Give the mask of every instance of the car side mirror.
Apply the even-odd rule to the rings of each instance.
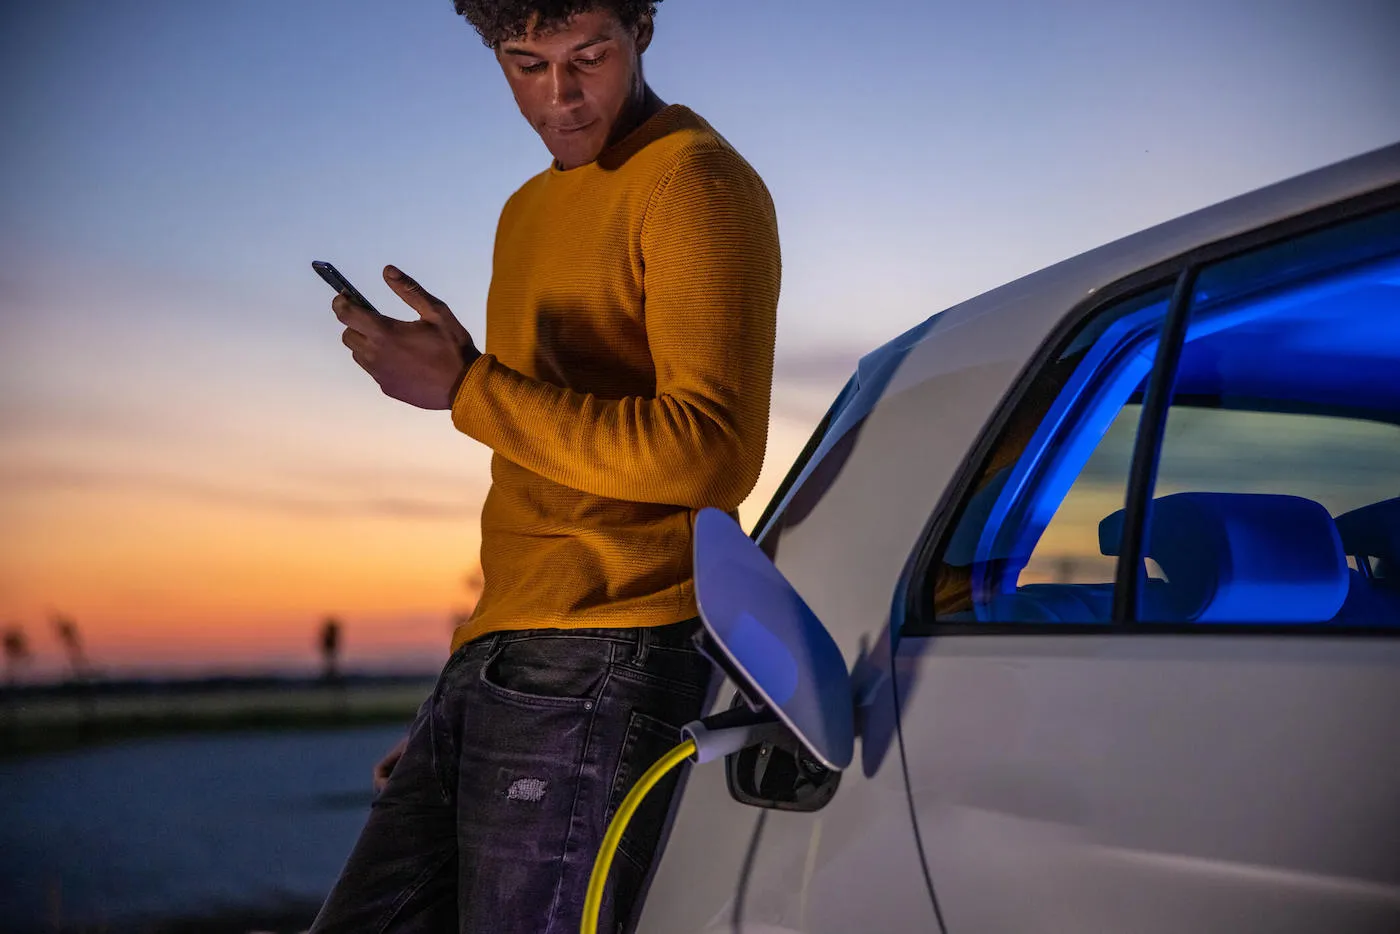
[[[851,764],[854,747],[854,709],[851,679],[839,648],[820,621],[764,553],[729,514],[709,507],[697,514],[694,541],[694,578],[700,613],[707,637],[701,646],[736,684],[749,707],[757,713],[771,713],[795,739],[789,751],[800,766],[804,758],[816,769],[839,773]]]

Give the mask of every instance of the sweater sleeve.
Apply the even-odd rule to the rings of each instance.
[[[451,408],[454,425],[507,459],[556,482],[596,495],[641,502],[735,510],[756,484],[766,448],[781,265],[776,217],[771,199],[759,176],[734,151],[709,145],[683,154],[652,195],[642,225],[646,334],[656,374],[656,395],[603,399],[530,378],[486,354],[471,364]]]

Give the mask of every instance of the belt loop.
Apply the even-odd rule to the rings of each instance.
[[[637,638],[636,642],[637,646],[632,661],[634,665],[641,667],[645,665],[652,639],[651,629],[647,627],[639,627],[635,630]]]

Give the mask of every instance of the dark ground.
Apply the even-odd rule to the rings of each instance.
[[[97,689],[32,691],[7,697],[0,769],[0,928],[6,934],[248,934],[305,932],[364,822],[370,800],[370,768],[398,738],[434,682],[421,678],[355,679],[336,685],[286,679],[105,686]]]

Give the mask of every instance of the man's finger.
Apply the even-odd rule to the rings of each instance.
[[[355,303],[343,294],[339,294],[331,301],[332,309],[336,317],[349,328],[366,335],[378,333],[384,331],[384,323],[381,316],[359,304]]]
[[[389,287],[425,319],[439,324],[446,314],[450,316],[450,312],[444,302],[424,290],[417,282],[393,265],[387,265],[384,270],[384,278]]]
[[[371,346],[370,341],[362,334],[352,329],[347,327],[342,334],[342,343],[355,354],[361,356],[367,356]]]

